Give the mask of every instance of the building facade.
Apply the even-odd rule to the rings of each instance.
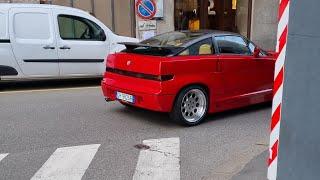
[[[278,5],[278,0],[154,0],[157,4],[161,3],[161,17],[155,19],[151,22],[153,29],[147,31],[140,26],[146,21],[136,15],[135,0],[0,0],[0,2],[19,3],[38,3],[53,4],[73,7],[85,10],[98,18],[117,34],[122,35],[136,37],[140,39],[170,31],[178,30],[213,29],[237,32],[249,38],[255,42],[261,47],[267,50],[275,50],[276,42],[277,19]]]

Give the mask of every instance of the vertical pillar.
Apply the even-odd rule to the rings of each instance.
[[[200,0],[199,2],[198,0],[200,7],[200,11],[198,12],[200,21],[200,29],[207,29],[208,27],[208,5],[209,7],[208,1],[206,1]]]
[[[91,11],[93,16],[95,16],[95,0],[91,0]]]
[[[115,33],[116,32],[115,23],[115,12],[114,7],[115,9],[114,0],[111,0],[111,5],[112,19],[112,29]]]
[[[320,13],[319,9],[320,5],[320,0],[313,0],[303,1],[291,0],[290,7],[287,44],[280,45],[278,49],[286,48],[285,62],[277,61],[278,64],[283,63],[285,68],[284,76],[282,106],[280,116],[281,121],[279,142],[278,147],[278,153],[277,174],[271,179],[284,180],[300,180],[319,179],[320,175],[319,166],[320,168],[320,158],[319,154],[320,150],[320,130],[319,132],[320,123],[319,119],[320,115],[320,63],[319,59],[320,55],[320,29],[319,19]],[[287,11],[282,3],[287,3],[288,0],[282,0],[280,4],[280,14]]]
[[[247,38],[251,39],[251,30],[252,18],[252,14],[253,0],[248,0],[248,12],[247,27]]]
[[[131,22],[131,35],[132,37],[136,37],[136,23],[135,8],[135,0],[130,0],[130,6]]]

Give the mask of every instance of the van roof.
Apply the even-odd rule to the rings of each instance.
[[[11,8],[46,8],[53,9],[68,10],[82,12],[88,13],[88,12],[75,8],[68,7],[64,6],[55,5],[47,4],[32,4],[16,3],[1,3],[0,10],[2,10],[6,11],[10,9]]]

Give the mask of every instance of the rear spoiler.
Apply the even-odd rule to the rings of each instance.
[[[152,45],[140,43],[128,42],[121,42],[117,44],[125,45],[127,50],[127,51],[131,52],[135,49],[139,47],[144,47],[152,49],[156,51],[162,51],[169,55],[175,54],[185,48],[183,47],[167,46],[156,45]]]

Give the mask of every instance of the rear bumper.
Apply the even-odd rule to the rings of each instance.
[[[170,112],[172,108],[173,103],[175,96],[173,95],[164,95],[160,93],[157,93],[136,91],[129,88],[119,87],[118,88],[116,84],[111,85],[109,84],[107,79],[103,79],[101,83],[103,93],[105,97],[105,98],[111,101],[118,101],[116,98],[116,92],[120,92],[132,95],[135,97],[135,103],[131,105],[138,107],[154,111],[163,112]]]

